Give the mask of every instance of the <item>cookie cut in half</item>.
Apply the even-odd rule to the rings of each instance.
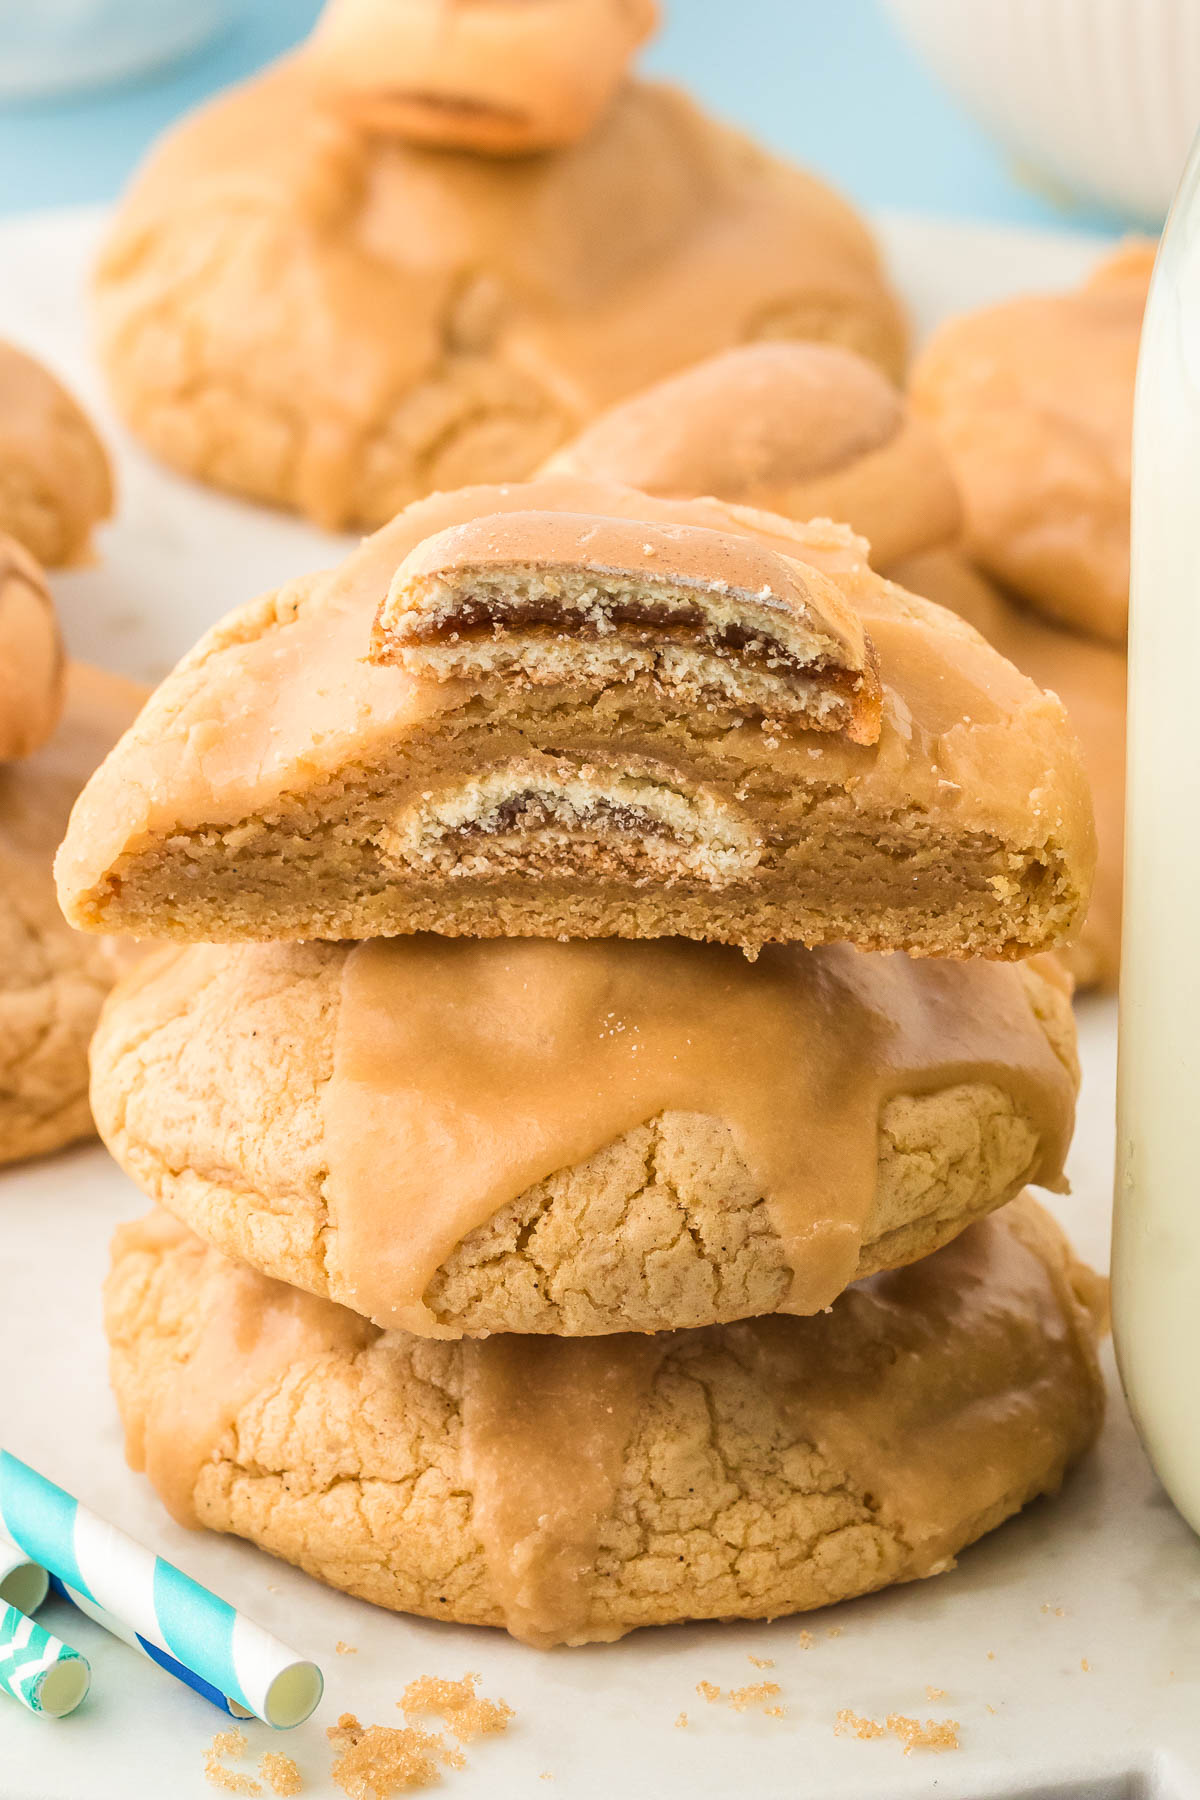
[[[918,1264],[857,1284],[818,1317],[760,1319],[698,1331],[577,1341],[506,1336],[439,1344],[391,1331],[227,1261],[161,1213],[118,1230],[105,1297],[112,1377],[132,1465],[145,1471],[177,1521],[244,1537],[335,1586],[397,1611],[506,1629],[534,1646],[612,1640],[637,1627],[702,1619],[773,1618],[947,1570],[960,1550],[1041,1494],[1054,1492],[1097,1433],[1104,1403],[1095,1345],[1102,1328],[1103,1284],[1074,1259],[1057,1225],[1025,1196]]]
[[[831,579],[748,538],[697,526],[675,526],[558,512],[489,515],[437,534],[414,549],[399,568],[376,620],[373,657],[437,679],[561,689],[588,698],[617,684],[644,683],[683,706],[718,705],[752,717],[823,730],[844,730],[855,742],[872,743],[879,733],[880,690],[863,624]]]
[[[1020,957],[1071,936],[1085,910],[1094,854],[1090,801],[1077,747],[1057,698],[1042,692],[961,621],[874,575],[860,540],[830,524],[807,526],[711,501],[660,501],[616,485],[561,478],[433,496],[406,511],[334,571],[289,585],[220,623],[166,680],[77,807],[58,865],[66,916],[82,928],[194,940],[364,938],[419,932],[503,937],[683,936],[729,942],[752,953],[769,941],[834,942],[947,956]],[[496,675],[447,679],[369,658],[377,617],[399,568],[428,538],[497,514],[584,514],[641,527],[700,528],[719,552],[714,578],[740,557],[788,557],[810,597],[813,638],[842,639],[840,663],[860,662],[865,695],[872,646],[880,688],[876,741],[854,742],[848,730],[786,729],[711,685],[703,705],[647,676],[576,685],[592,647],[570,634],[564,680],[538,684]],[[763,671],[738,662],[733,680],[763,684]],[[839,622],[829,587],[845,602]]]
[[[421,937],[351,945],[198,946],[160,950],[110,998],[93,1045],[93,1107],[108,1148],[141,1188],[224,1252],[388,1325],[435,1337],[505,1333],[580,1335],[676,1329],[784,1310],[807,1314],[828,1306],[854,1278],[921,1257],[1031,1182],[1060,1187],[1078,1080],[1069,992],[1057,966],[863,955],[845,947],[769,949],[753,964],[730,948],[686,943],[452,941]]]

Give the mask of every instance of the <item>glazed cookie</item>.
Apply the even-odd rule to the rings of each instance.
[[[54,740],[25,761],[0,768],[0,1163],[49,1152],[93,1131],[87,1095],[87,1049],[100,1006],[126,958],[112,941],[86,937],[69,928],[57,906],[51,869],[53,855],[79,787],[133,715],[144,693],[133,685],[79,664],[68,672],[65,714]]]
[[[508,1332],[572,1335],[675,1329],[783,1310],[807,1313],[828,1306],[852,1279],[923,1256],[1030,1181],[1059,1187],[1078,1085],[1069,994],[1057,966],[868,957],[844,947],[769,950],[753,965],[730,949],[684,942],[475,942],[416,937],[354,945],[199,946],[158,952],[110,997],[94,1042],[92,1099],[100,1131],[114,1156],[142,1188],[223,1251],[389,1325],[436,1337]]]
[[[56,612],[40,567],[18,542],[0,533],[0,762],[26,756],[46,742],[60,718],[64,698],[65,661]]]
[[[132,1466],[144,1470],[179,1522],[239,1534],[332,1584],[396,1611],[499,1627],[536,1646],[615,1639],[635,1627],[699,1619],[772,1618],[949,1569],[957,1552],[1040,1494],[1054,1492],[1098,1430],[1104,1397],[1096,1360],[1104,1285],[1075,1260],[1054,1221],[1023,1197],[920,1263],[855,1285],[822,1317],[758,1320],[693,1332],[578,1341],[505,1337],[447,1345],[376,1329],[357,1316],[228,1262],[161,1214],[118,1231],[106,1298],[112,1376]]]
[[[331,573],[296,583],[225,620],[170,676],[77,806],[58,866],[66,916],[83,928],[198,940],[374,937],[427,930],[466,936],[686,936],[732,942],[752,952],[772,939],[1011,958],[1071,937],[1086,906],[1094,849],[1087,787],[1062,710],[959,620],[874,576],[861,541],[837,526],[806,526],[712,501],[662,501],[613,485],[560,476],[525,485],[465,490],[416,504]]]
[[[1086,918],[1076,940],[1058,952],[1079,988],[1115,990],[1120,970],[1124,825],[1126,659],[1125,650],[1061,629],[1012,603],[958,554],[940,551],[906,561],[896,569],[897,580],[965,617],[1004,655],[1040,686],[1057,693],[1078,736],[1092,793],[1098,849],[1095,879]]]
[[[304,512],[327,527],[378,526],[415,497],[468,482],[523,479],[597,412],[665,375],[738,342],[778,338],[825,339],[855,347],[897,377],[904,361],[906,327],[864,223],[824,185],[707,117],[677,90],[624,78],[624,62],[653,15],[647,0],[473,0],[447,8],[440,0],[340,0],[306,48],[189,119],[156,151],[126,200],[102,256],[95,289],[102,354],[121,412],[158,455],[202,480]],[[562,147],[512,156],[523,136]]]
[[[850,350],[829,344],[776,342],[736,347],[658,383],[609,409],[548,461],[544,472],[623,482],[650,494],[675,500],[709,496],[774,512],[799,521],[828,517],[848,525],[870,543],[872,565],[887,573],[894,562],[956,540],[961,528],[961,505],[946,457],[931,426],[911,413],[904,398],[877,368]]]
[[[111,513],[113,498],[109,459],[88,418],[67,391],[45,367],[12,345],[0,342],[0,528],[26,547],[43,564],[53,566],[75,561],[86,553],[93,529]]]
[[[1142,316],[1153,262],[1154,245],[1126,247],[1076,293],[1020,299],[955,320],[937,331],[912,371],[911,402],[940,432],[962,492],[966,515],[966,549],[980,566],[1052,619],[1115,644],[1125,642],[1128,604],[1131,431],[1135,373]]]

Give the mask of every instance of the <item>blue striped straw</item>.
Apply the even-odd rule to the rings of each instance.
[[[241,1720],[249,1719],[255,1716],[156,1645],[136,1633],[133,1629],[91,1600],[76,1592],[57,1577],[49,1577],[49,1586],[52,1591],[72,1604],[81,1612],[114,1636],[166,1671],[229,1716]]]
[[[45,1599],[49,1588],[48,1573],[0,1535],[0,1601],[13,1607],[26,1614],[33,1614]]]
[[[0,1605],[0,1687],[33,1713],[56,1718],[65,1716],[77,1707],[89,1691],[91,1672],[87,1660],[11,1604]]]
[[[294,1727],[310,1717],[323,1692],[322,1672],[184,1573],[93,1514],[63,1490],[7,1452],[0,1450],[0,1527],[16,1545],[69,1589],[74,1602],[86,1601],[124,1624],[156,1662],[165,1657],[195,1678],[189,1684],[219,1704],[231,1703],[278,1729]]]

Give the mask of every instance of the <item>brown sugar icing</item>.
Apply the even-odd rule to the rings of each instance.
[[[671,1339],[671,1334],[564,1340],[501,1334],[463,1345],[463,1458],[473,1497],[473,1522],[484,1544],[489,1572],[509,1631],[522,1641],[542,1647],[597,1638],[588,1626],[601,1525],[610,1516],[628,1443]]]
[[[355,1309],[381,1324],[432,1336],[449,1335],[424,1302],[427,1286],[458,1243],[523,1191],[668,1109],[723,1119],[770,1207],[794,1280],[783,1310],[804,1314],[825,1309],[853,1278],[876,1181],[878,1114],[889,1097],[959,1082],[990,1082],[1018,1094],[1038,1129],[1043,1155],[1031,1179],[1057,1186],[1069,1135],[1070,1077],[1030,1018],[1028,1003],[1002,966],[861,954],[845,946],[767,949],[753,966],[732,949],[683,941],[479,941],[420,937],[359,943],[343,964],[332,1074],[323,1098],[329,1215]]]
[[[961,829],[1027,837],[1031,810],[1044,815],[1072,848],[1091,845],[1087,790],[1047,774],[1047,729],[1058,729],[1051,702],[1035,714],[1031,685],[975,634],[876,577],[867,566],[865,545],[842,528],[820,525],[793,527],[778,517],[712,501],[661,501],[615,484],[549,476],[535,483],[465,489],[420,501],[371,538],[336,571],[295,584],[242,616],[229,639],[202,644],[174,674],[80,800],[58,861],[60,888],[69,917],[73,893],[85,893],[123,859],[174,833],[237,825],[322,780],[373,767],[402,741],[470,702],[469,685],[425,679],[366,660],[375,614],[401,561],[425,537],[484,514],[549,508],[739,532],[833,577],[855,609],[875,646],[884,693],[879,742],[863,747],[829,732],[800,752],[831,785],[852,782],[856,805],[912,804],[944,816],[949,794]],[[738,739],[759,733],[742,726]]]

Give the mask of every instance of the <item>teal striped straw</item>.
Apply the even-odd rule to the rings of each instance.
[[[87,1695],[92,1674],[86,1659],[15,1607],[4,1603],[0,1608],[0,1687],[33,1713],[58,1718],[72,1712]]]
[[[299,1658],[282,1643],[194,1580],[85,1508],[69,1494],[7,1452],[0,1449],[0,1528],[21,1550],[71,1591],[71,1597],[113,1616],[135,1633],[150,1654],[152,1646],[240,1708],[278,1729],[294,1727],[309,1717],[322,1697],[323,1678],[317,1665]]]

